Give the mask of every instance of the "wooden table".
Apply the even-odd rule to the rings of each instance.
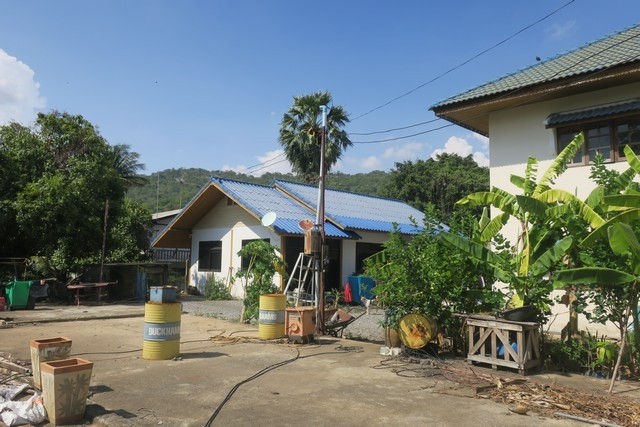
[[[539,323],[510,321],[492,316],[472,315],[466,318],[466,323],[468,327],[469,347],[467,358],[469,363],[477,362],[490,364],[494,370],[499,366],[518,369],[519,374],[525,374],[528,369],[541,365]],[[503,355],[499,354],[503,349]]]
[[[114,282],[100,282],[96,283],[83,283],[67,285],[67,289],[71,290],[75,290],[75,302],[78,307],[80,303],[80,290],[96,289],[97,301],[99,304],[102,294],[102,289],[107,287],[108,285],[116,283]]]

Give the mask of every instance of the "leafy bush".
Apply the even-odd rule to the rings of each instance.
[[[276,292],[277,288],[273,283],[273,277],[277,271],[284,271],[284,263],[277,252],[277,248],[265,241],[261,240],[257,240],[249,243],[238,252],[238,256],[250,258],[248,269],[237,272],[236,277],[243,281],[243,286],[245,293],[245,297],[243,301],[243,308],[242,321],[248,322],[258,317],[259,307],[259,297],[263,294],[268,294]]]
[[[204,286],[203,292],[206,299],[209,300],[231,300],[232,297],[228,289],[224,280],[218,278],[214,275],[211,275],[207,280]]]
[[[491,291],[492,274],[480,264],[475,264],[455,248],[448,245],[434,233],[434,225],[426,223],[421,233],[414,236],[409,240],[395,229],[384,246],[384,251],[365,260],[365,273],[378,281],[374,291],[378,303],[386,308],[386,316],[382,326],[397,328],[399,320],[405,315],[416,312],[430,317],[436,321],[440,330],[454,339],[454,350],[462,347],[461,321],[454,313],[492,312],[502,301],[502,295]],[[451,226],[453,231],[462,233],[469,223],[460,220]]]
[[[590,354],[588,347],[583,344],[581,340],[577,339],[572,339],[565,342],[557,341],[548,341],[546,345],[547,354],[549,358],[558,370],[570,372],[579,372],[584,368],[589,366]]]

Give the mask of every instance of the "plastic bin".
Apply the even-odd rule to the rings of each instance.
[[[22,308],[33,309],[35,305],[35,300],[30,294],[31,281],[11,281],[6,284],[6,289],[7,303],[10,310],[16,308]]]
[[[366,276],[348,276],[348,281],[351,289],[352,297],[352,301],[358,304],[362,304],[361,297],[363,296],[368,299],[373,299],[374,295],[372,291],[375,285],[375,282],[373,278]]]

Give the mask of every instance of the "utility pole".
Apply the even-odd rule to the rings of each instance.
[[[317,289],[316,292],[317,297],[316,314],[316,329],[320,334],[324,334],[324,269],[325,247],[325,233],[324,229],[325,213],[325,181],[326,169],[325,165],[326,147],[326,133],[327,111],[327,105],[320,106],[322,114],[322,125],[320,155],[320,173],[316,219],[316,226],[319,227],[321,244],[320,254],[316,254],[315,265],[315,269]]]

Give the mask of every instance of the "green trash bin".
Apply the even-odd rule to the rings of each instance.
[[[19,308],[33,309],[35,306],[35,298],[30,296],[30,289],[32,281],[11,281],[6,284],[5,288],[9,310]]]

